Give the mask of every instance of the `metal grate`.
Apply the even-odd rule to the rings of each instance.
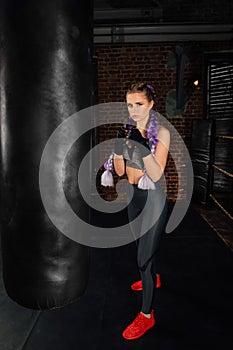
[[[225,117],[233,118],[233,64],[225,63],[220,64],[210,64],[208,68],[208,86],[209,84],[208,95],[209,118],[213,119],[220,118],[227,118]]]

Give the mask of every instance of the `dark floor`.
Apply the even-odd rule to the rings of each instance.
[[[210,201],[207,205],[202,205],[194,203],[192,203],[193,206],[202,217],[212,228],[216,233],[225,243],[232,251],[233,249],[233,220],[220,209],[214,202]]]
[[[192,203],[181,223],[171,234],[163,236],[161,243],[161,270],[162,286],[157,292],[154,308],[157,322],[155,326],[139,340],[127,341],[122,338],[121,333],[125,327],[134,317],[140,309],[141,301],[141,292],[134,292],[130,290],[130,284],[138,278],[135,256],[135,248],[134,244],[112,249],[91,249],[91,265],[89,283],[86,291],[79,301],[59,309],[53,310],[38,311],[27,309],[15,303],[7,296],[0,277],[0,350],[126,350],[130,349],[139,350],[177,350],[222,349],[227,350],[233,348],[232,321],[233,270],[232,251],[232,226],[220,212],[218,208],[201,206]]]

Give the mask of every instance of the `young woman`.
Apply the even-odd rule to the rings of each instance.
[[[129,186],[133,191],[133,196],[128,206],[128,214],[132,232],[135,238],[137,246],[137,262],[141,278],[141,280],[134,283],[131,288],[135,290],[142,290],[142,306],[141,311],[130,325],[124,330],[122,334],[124,338],[129,340],[136,339],[140,337],[155,324],[154,311],[152,308],[155,288],[160,285],[159,277],[156,266],[156,255],[161,235],[165,225],[167,212],[166,196],[159,182],[165,168],[167,160],[170,140],[170,134],[168,130],[158,123],[155,107],[155,96],[153,86],[143,83],[133,84],[126,93],[126,100],[129,113],[129,123],[119,129],[114,150],[114,169],[119,176],[127,175]],[[132,221],[141,214],[140,226]]]

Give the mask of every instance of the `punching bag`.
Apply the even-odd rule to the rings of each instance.
[[[41,157],[47,141],[55,129],[72,114],[91,105],[93,97],[92,77],[92,3],[88,0],[38,0],[4,0],[1,18],[3,31],[3,43],[1,51],[1,209],[1,228],[3,271],[3,277],[6,291],[9,297],[22,306],[34,309],[48,309],[63,306],[79,299],[85,291],[88,279],[89,263],[89,248],[67,237],[55,227],[49,218],[42,203],[39,186],[39,170]],[[71,202],[82,200],[77,191],[77,177],[71,176],[74,165],[79,163],[90,147],[90,137],[86,134],[81,143],[76,143],[63,169],[64,187]],[[88,208],[81,203],[77,203],[81,216],[87,220],[89,216]],[[56,182],[56,159],[54,165],[54,182]],[[60,206],[59,197],[54,206]],[[59,160],[59,148],[56,156]]]
[[[212,120],[202,119],[195,119],[192,123],[192,129],[190,150],[190,154],[192,162],[194,175],[193,199],[199,203],[205,204],[208,200],[209,195],[210,191],[211,181],[211,167],[213,147],[214,124]]]

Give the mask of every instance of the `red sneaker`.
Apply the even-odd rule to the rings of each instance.
[[[152,309],[151,316],[150,318],[145,317],[141,312],[140,312],[132,323],[123,331],[122,335],[125,339],[129,340],[133,340],[139,338],[147,331],[155,325],[154,312]]]
[[[137,281],[131,285],[131,289],[135,291],[141,291],[143,289],[142,286],[142,280],[138,280],[140,281]],[[159,288],[161,287],[161,281],[160,274],[157,274],[156,286],[154,287]]]

